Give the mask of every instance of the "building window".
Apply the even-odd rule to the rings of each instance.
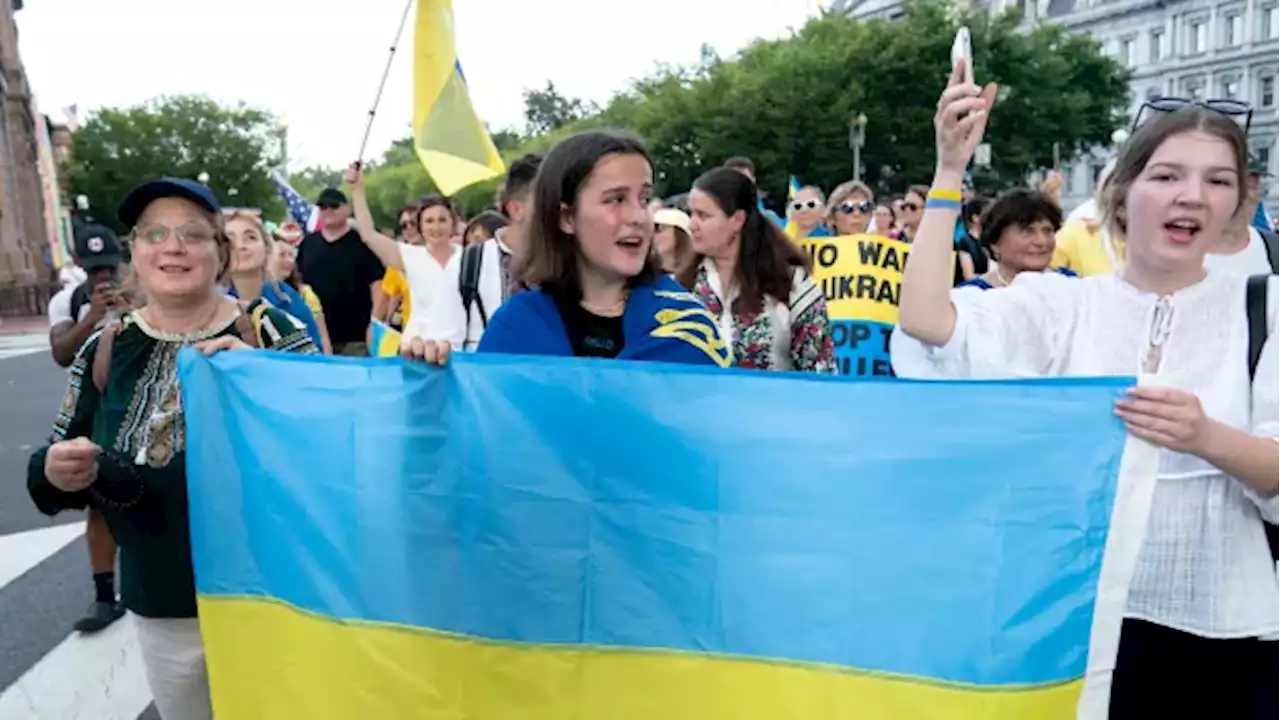
[[[1183,80],[1183,96],[1188,99],[1195,100],[1202,99],[1204,93],[1203,84],[1201,80],[1193,78]]]
[[[1236,77],[1227,77],[1222,79],[1221,84],[1221,96],[1226,99],[1238,99],[1240,91],[1240,80]]]
[[[1158,63],[1164,59],[1166,52],[1164,43],[1165,37],[1165,33],[1163,29],[1156,29],[1151,31],[1149,37],[1149,56],[1151,64]]]
[[[1160,88],[1153,86],[1148,88],[1145,94],[1145,98],[1147,102],[1154,101],[1162,95]]]
[[[1280,36],[1280,13],[1277,12],[1277,7],[1274,5],[1262,9],[1262,16],[1261,39],[1275,39]]]
[[[1117,58],[1124,67],[1132,67],[1136,65],[1136,43],[1134,37],[1127,37],[1119,40]]]
[[[1195,55],[1205,53],[1207,46],[1207,32],[1208,28],[1207,21],[1203,18],[1198,19],[1187,22],[1186,44],[1185,53],[1188,55]]]
[[[1236,47],[1242,45],[1244,38],[1244,17],[1240,14],[1234,14],[1224,17],[1224,47]]]
[[[1275,90],[1276,78],[1274,76],[1260,78],[1259,83],[1259,105],[1264,108],[1271,108],[1275,103]]]
[[[1269,172],[1271,168],[1271,147],[1269,143],[1265,145],[1259,144],[1255,149],[1254,154],[1259,163]]]

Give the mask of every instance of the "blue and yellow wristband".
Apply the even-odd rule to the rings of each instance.
[[[963,197],[961,191],[957,190],[935,189],[930,190],[926,198],[925,209],[941,209],[952,210],[958,212],[962,209],[962,203]]]

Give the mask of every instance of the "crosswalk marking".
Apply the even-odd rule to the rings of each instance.
[[[74,718],[92,718],[96,720],[137,720],[151,702],[131,616],[127,616],[101,632],[88,637],[73,633],[50,652],[0,695],[0,718],[7,720],[68,720]]]
[[[0,588],[5,586],[42,562],[82,535],[86,529],[83,521],[0,536]]]
[[[16,357],[41,352],[48,352],[50,347],[47,332],[35,332],[0,334],[0,360],[10,357]]]
[[[131,616],[126,617],[94,635],[70,634],[23,674],[17,681],[0,692],[0,717],[4,720],[67,720],[73,718],[91,718],[95,720],[137,720],[151,702]],[[85,522],[74,522],[0,536],[0,588],[5,587],[84,535]]]

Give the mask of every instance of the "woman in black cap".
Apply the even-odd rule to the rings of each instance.
[[[301,324],[259,300],[245,308],[221,291],[219,279],[226,273],[230,255],[219,204],[208,188],[185,179],[163,179],[142,184],[130,192],[119,208],[119,219],[130,231],[131,265],[149,302],[93,335],[70,369],[70,380],[48,445],[33,453],[28,468],[28,490],[37,507],[46,514],[89,506],[101,508],[120,550],[122,603],[133,614],[149,684],[160,714],[166,720],[203,720],[212,717],[203,647],[198,627],[190,546],[185,475],[185,427],[176,374],[178,351],[191,344],[205,353],[256,346],[313,354],[317,349]]]

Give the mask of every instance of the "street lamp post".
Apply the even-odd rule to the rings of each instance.
[[[853,161],[853,177],[855,181],[861,182],[862,176],[861,152],[866,143],[866,127],[868,123],[868,117],[862,113],[857,114],[850,119],[850,131],[849,140]]]

